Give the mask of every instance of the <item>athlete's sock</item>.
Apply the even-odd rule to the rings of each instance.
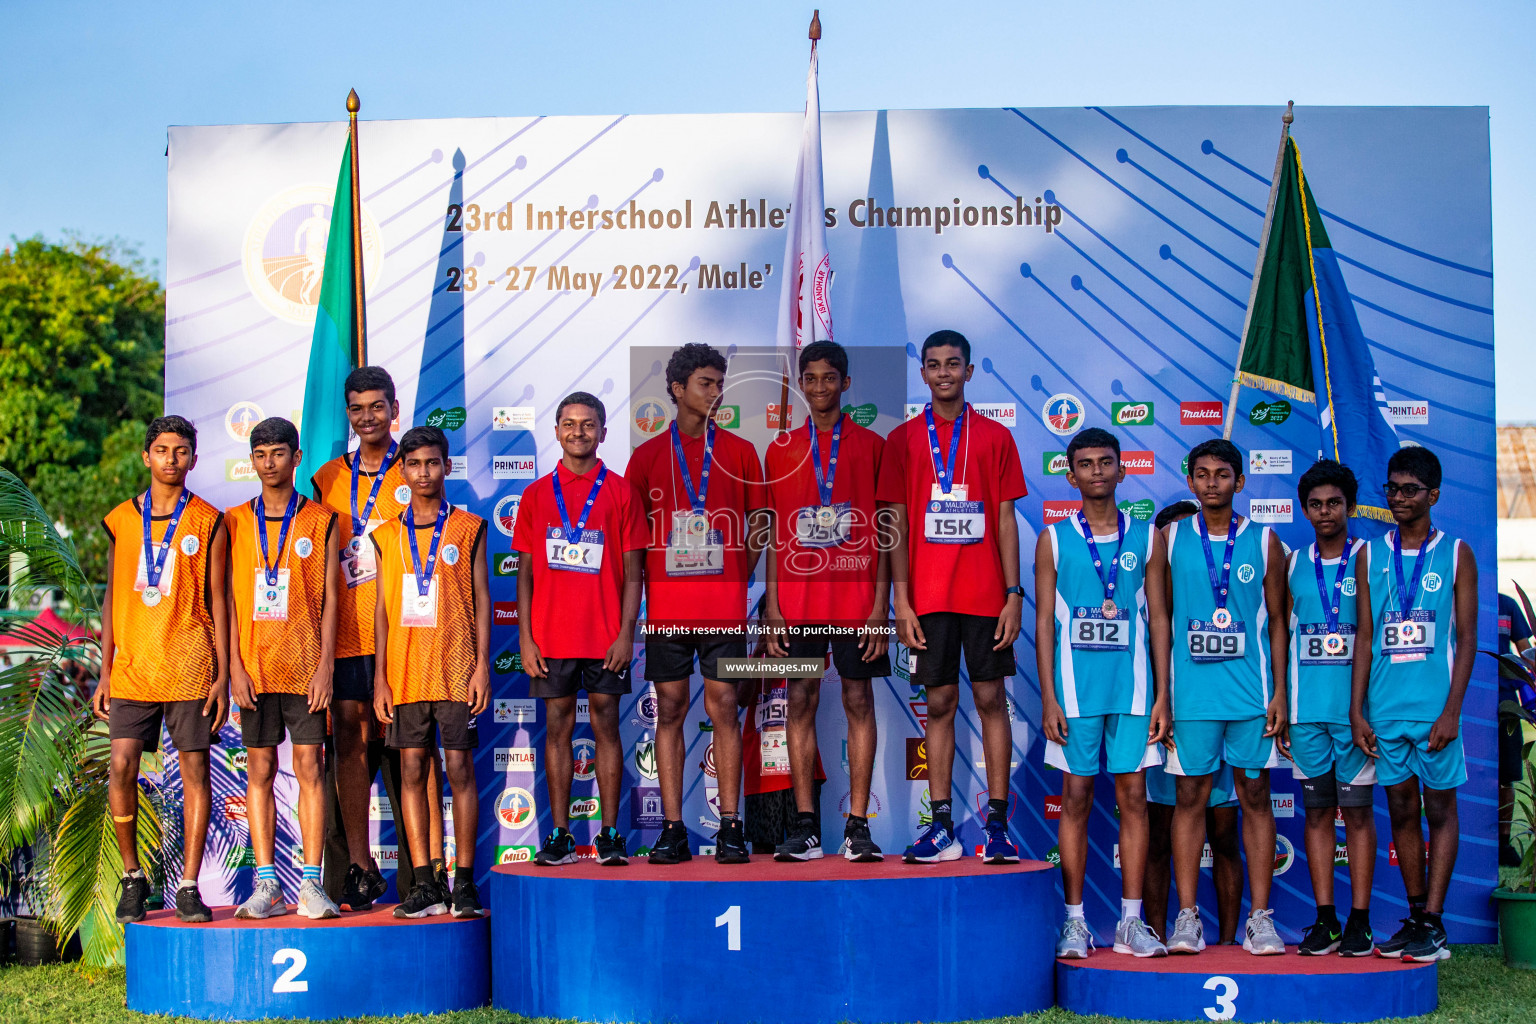
[[[414,881],[417,886],[429,885],[434,884],[434,874],[430,865],[416,866],[413,870]]]
[[[1335,906],[1331,904],[1319,904],[1317,907],[1317,920],[1321,923],[1338,926],[1338,920]]]
[[[256,866],[256,877],[258,881],[276,881],[276,873],[275,864],[268,864]]]
[[[733,811],[723,812],[720,815],[722,823],[736,820],[740,818],[739,812]]]
[[[182,878],[178,885],[178,890],[189,888],[196,889],[198,884],[196,879],[186,878]]]
[[[797,825],[801,824],[806,825],[813,825],[815,820],[815,813],[804,811],[797,811],[796,819]]]
[[[1006,822],[1008,806],[1008,801],[1005,799],[989,799],[988,804],[989,808],[989,812],[988,816],[989,820],[1002,820]]]
[[[445,861],[441,858],[432,858],[431,864],[434,874],[445,871]]]
[[[931,804],[931,811],[934,822],[941,824],[948,829],[953,830],[951,807],[953,802],[947,798],[933,800]]]
[[[1122,920],[1140,919],[1143,911],[1143,901],[1140,899],[1131,900],[1122,898]]]
[[[859,824],[868,825],[868,820],[866,816],[853,815],[849,814],[845,820],[845,827],[849,825]]]
[[[1080,903],[1075,905],[1069,904],[1065,906],[1067,920],[1085,920],[1084,905]]]
[[[454,872],[454,883],[455,887],[473,882],[473,869],[456,866]]]
[[[1349,915],[1347,923],[1352,926],[1359,925],[1364,927],[1369,931],[1369,912],[1368,908],[1364,909],[1352,908]]]
[[[1438,913],[1432,913],[1425,911],[1422,916],[1421,920],[1426,924],[1439,928],[1443,928],[1442,915]]]
[[[1427,896],[1421,895],[1410,895],[1407,900],[1410,910],[1410,916],[1416,920],[1422,920],[1426,914]]]
[[[302,868],[301,882],[313,881],[318,883],[321,876],[321,865],[317,864],[305,864]]]
[[[145,878],[146,876],[145,871],[141,868],[133,868],[135,869],[125,870],[123,877],[126,878]]]

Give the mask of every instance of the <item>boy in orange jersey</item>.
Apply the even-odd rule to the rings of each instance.
[[[102,612],[102,670],[92,703],[95,716],[108,722],[111,747],[109,803],[124,870],[116,916],[119,924],[143,920],[150,887],[137,855],[138,772],[144,749],[159,749],[162,720],[179,755],[183,794],[184,868],[174,899],[177,918],[187,922],[211,922],[212,916],[197,887],[210,813],[209,749],[228,711],[228,625],[225,595],[227,540],[221,512],[186,489],[185,477],[196,462],[196,430],[180,415],[153,419],[146,432],[143,461],[151,476],[149,490],[112,509],[103,522],[109,537],[107,589]]]
[[[471,752],[477,744],[473,719],[489,705],[489,641],[491,613],[484,547],[486,521],[450,505],[442,490],[450,466],[446,436],[436,427],[415,427],[402,436],[397,455],[412,498],[404,514],[372,532],[379,574],[375,618],[375,714],[388,725],[386,743],[400,752],[400,803],[417,885],[393,913],[398,918],[418,918],[446,913],[448,893],[442,892],[428,859],[428,766],[434,749],[441,745],[454,801],[455,868],[451,902],[454,917],[475,917],[483,913],[472,875],[478,818],[478,798]]]
[[[294,489],[294,471],[302,459],[297,428],[287,419],[269,418],[259,423],[248,435],[253,467],[262,484],[259,496],[227,510],[232,615],[231,678],[233,700],[245,711],[240,725],[248,754],[246,807],[258,878],[253,893],[235,912],[238,919],[262,919],[287,913],[286,897],[276,874],[274,780],[278,766],[277,748],[286,733],[292,740],[292,768],[299,787],[298,812],[304,860],[296,910],[301,918],[335,918],[340,910],[319,886],[324,826],[323,749],[330,698],[340,584],[337,515],[319,503],[300,497]]]

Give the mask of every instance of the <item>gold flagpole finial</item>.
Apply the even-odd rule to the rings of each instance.
[[[822,33],[821,24],[819,20],[819,9],[814,9],[808,32],[808,37],[813,43],[820,40]]]
[[[1293,123],[1294,119],[1293,106],[1294,108],[1294,101],[1288,101],[1285,112],[1282,116],[1282,123],[1288,126]]]
[[[355,118],[360,110],[360,101],[355,89],[350,89],[346,102],[346,108],[350,116]]]

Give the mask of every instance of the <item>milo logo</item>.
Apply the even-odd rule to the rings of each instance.
[[[436,408],[427,416],[425,425],[445,430],[457,430],[463,426],[467,418],[466,410],[462,407],[455,407],[447,409]]]
[[[1273,402],[1261,402],[1254,405],[1250,411],[1249,417],[1251,425],[1278,424],[1283,423],[1291,413],[1291,403],[1287,400],[1280,399]]]
[[[843,407],[842,412],[849,417],[858,425],[864,427],[872,427],[878,418],[878,408],[873,402],[860,405],[850,405]]]
[[[1148,402],[1116,402],[1111,405],[1112,421],[1118,426],[1141,425],[1150,425],[1154,423],[1154,403]]]
[[[1042,472],[1047,475],[1063,475],[1067,473],[1069,466],[1066,451],[1051,451],[1042,453]]]
[[[1121,501],[1118,506],[1120,511],[1124,512],[1134,519],[1143,522],[1148,522],[1153,519],[1156,511],[1154,502],[1150,499],[1142,499],[1134,501]]]
[[[715,410],[714,421],[718,427],[726,429],[737,429],[740,425],[740,405],[721,405]]]

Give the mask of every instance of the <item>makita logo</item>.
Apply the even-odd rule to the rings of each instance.
[[[1122,468],[1129,475],[1147,475],[1154,473],[1154,453],[1150,451],[1123,451],[1121,457]]]
[[[518,606],[517,602],[493,602],[493,625],[515,625],[519,623]]]
[[[1138,425],[1149,425],[1154,423],[1154,404],[1150,402],[1133,403],[1129,402],[1117,402],[1112,404],[1112,419],[1115,425],[1121,426]]]
[[[1201,401],[1197,402],[1180,402],[1180,425],[1217,425],[1223,421],[1223,403],[1219,401]]]
[[[1048,820],[1060,820],[1062,813],[1062,799],[1060,795],[1046,795],[1044,798],[1044,817]]]
[[[1044,522],[1048,524],[1054,522],[1066,519],[1074,515],[1081,507],[1081,503],[1076,501],[1044,501],[1043,506],[1043,514]]]

